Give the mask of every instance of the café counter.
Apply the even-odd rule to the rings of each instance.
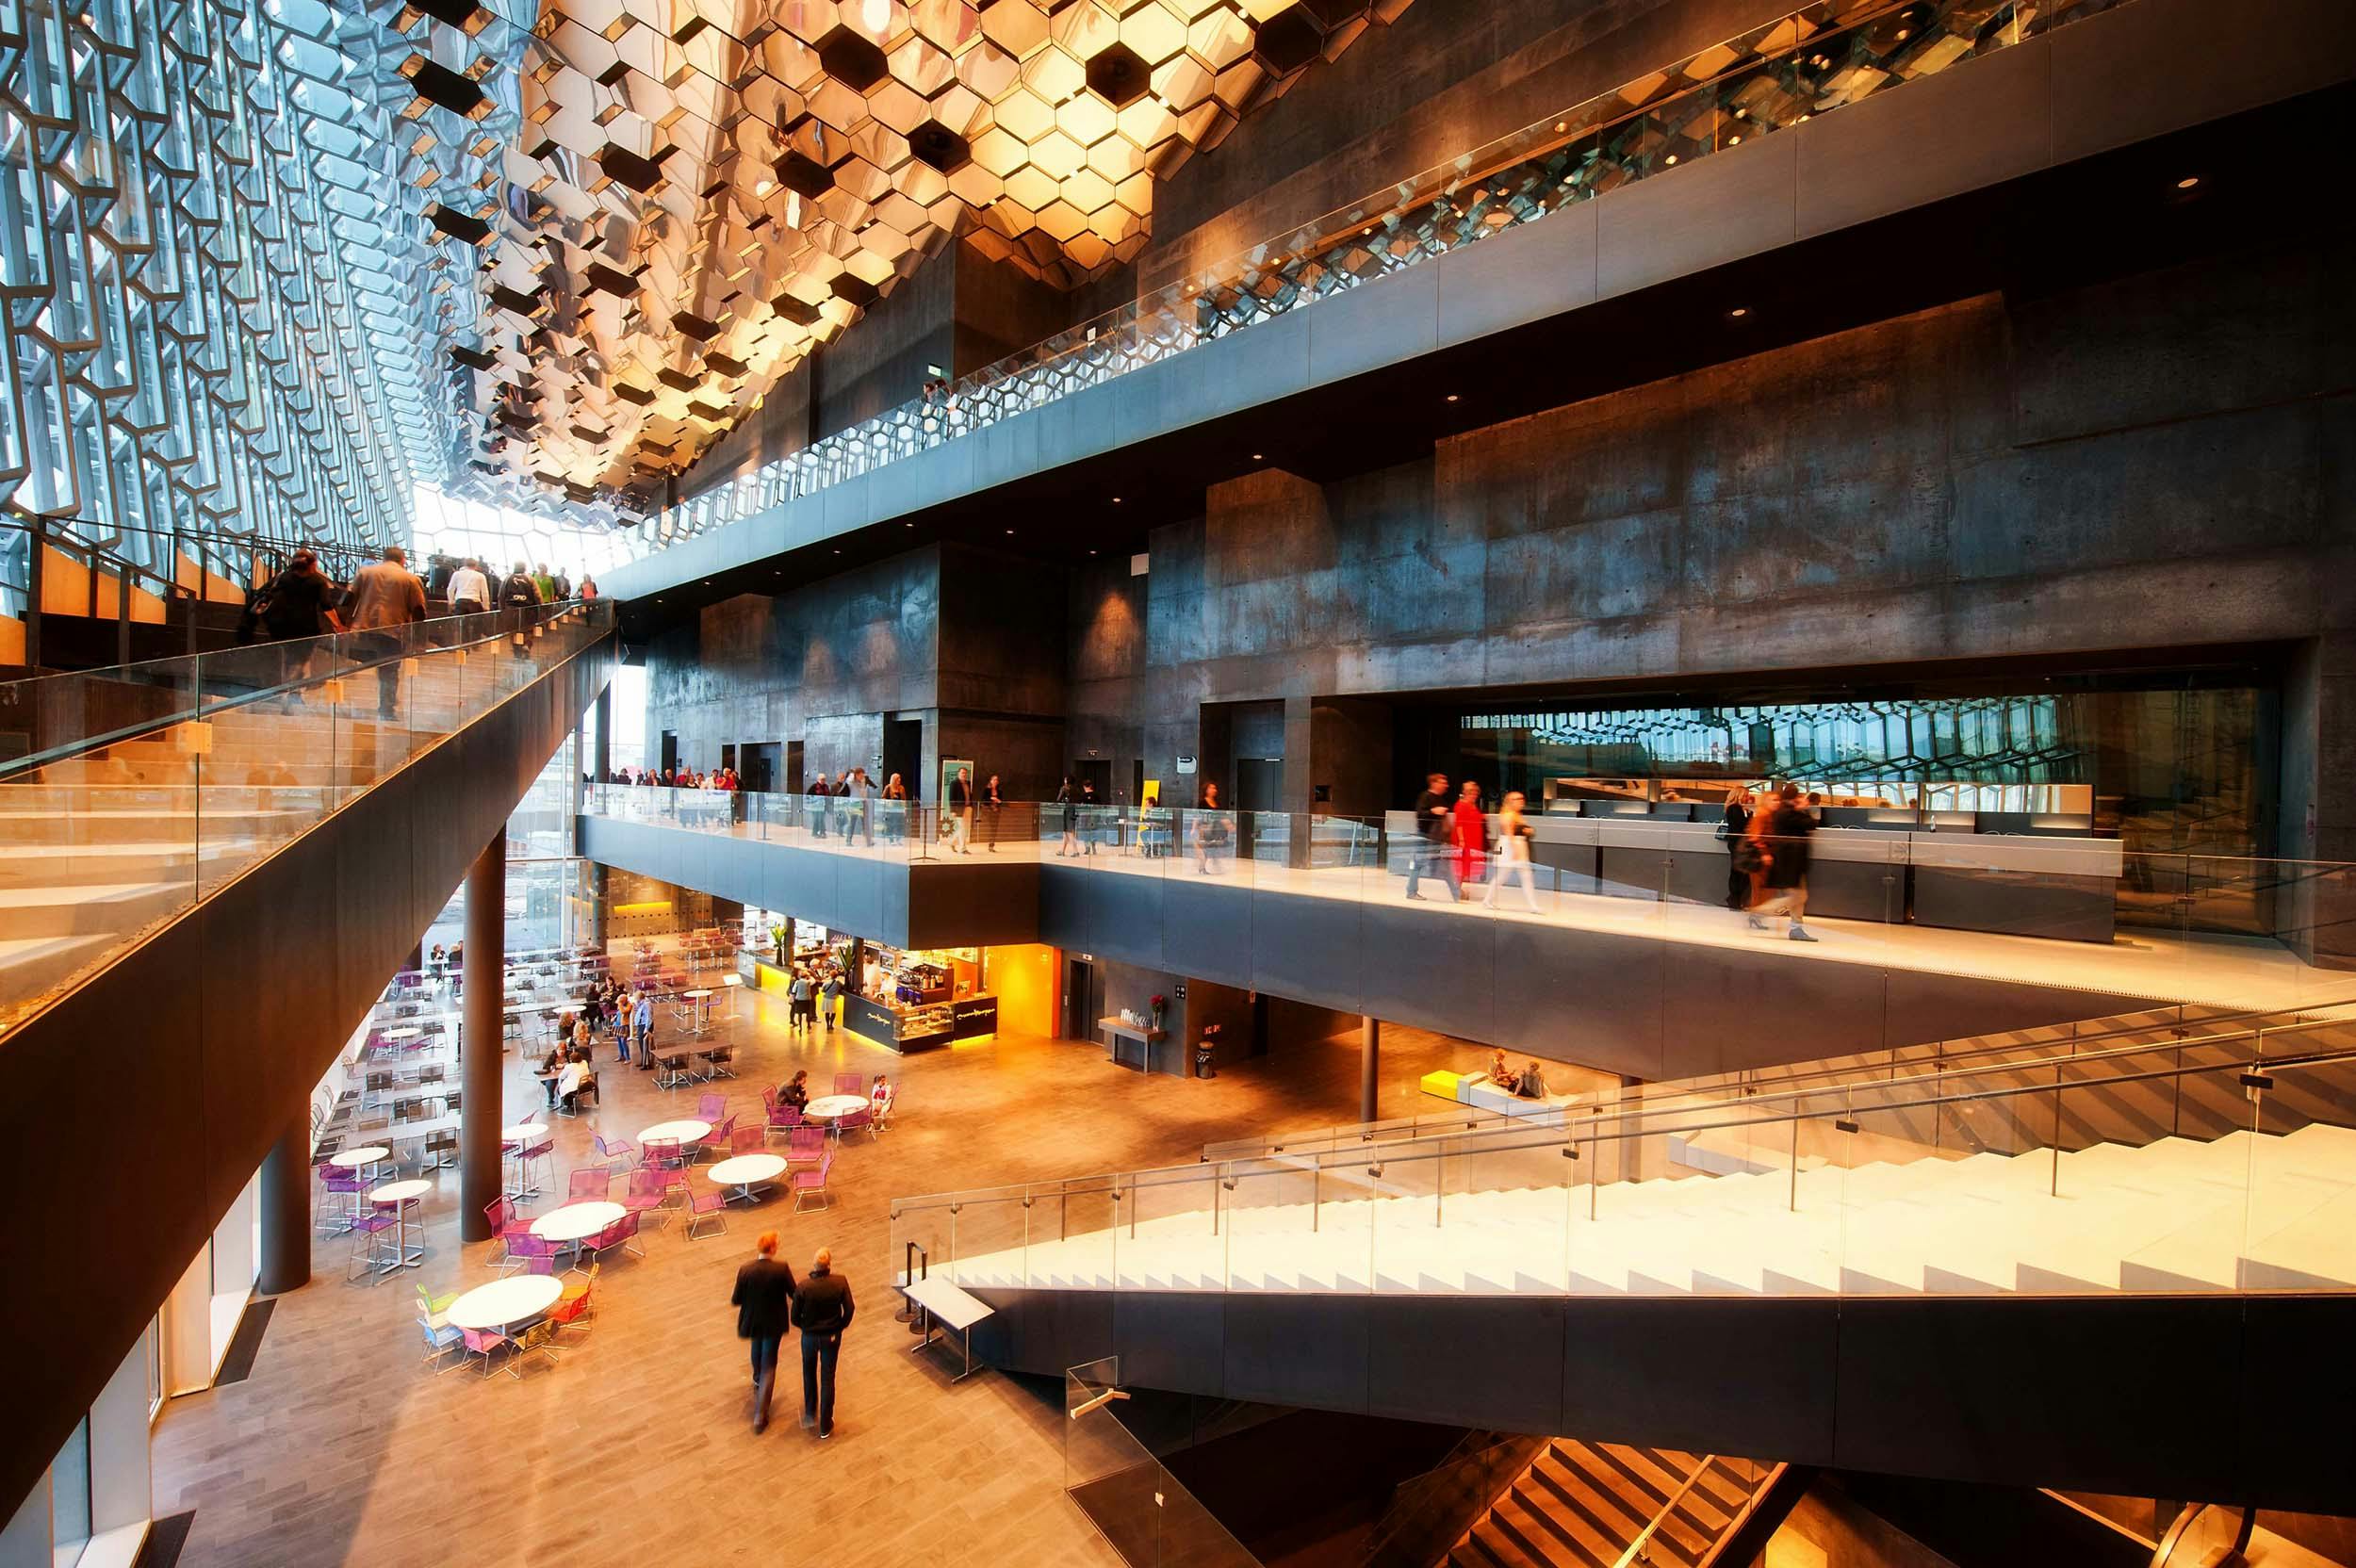
[[[848,1030],[903,1054],[945,1046],[958,1040],[994,1036],[997,1024],[997,997],[986,994],[908,1006],[846,993],[843,1000],[843,1023]]]

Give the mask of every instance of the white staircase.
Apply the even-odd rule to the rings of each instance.
[[[1391,1157],[1388,1183],[1371,1174],[1348,1190],[1329,1171],[1321,1198],[1238,1207],[1224,1190],[1215,1231],[1209,1195],[1219,1168],[1209,1167],[1184,1213],[1160,1190],[1157,1216],[1057,1233],[1053,1206],[1027,1210],[1031,1238],[948,1261],[953,1279],[967,1289],[1509,1293],[1598,1296],[2067,1293],[2356,1288],[2356,1131],[2318,1121],[2281,1135],[2237,1131],[2205,1141],[2181,1137],[2014,1154],[1919,1151],[1919,1157],[1736,1171],[1603,1184],[1516,1186],[1433,1194],[1398,1190],[1409,1162]]]

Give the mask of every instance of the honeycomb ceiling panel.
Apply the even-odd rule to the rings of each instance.
[[[407,87],[434,243],[449,265],[436,273],[461,400],[478,412],[467,459],[479,477],[538,483],[613,514],[637,514],[815,348],[833,339],[942,245],[958,237],[1053,285],[1073,288],[1135,257],[1150,233],[1153,184],[1367,29],[1368,7],[1344,0],[492,0],[504,20],[481,41],[403,7],[387,52],[415,51]]]

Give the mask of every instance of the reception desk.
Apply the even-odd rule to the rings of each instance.
[[[2115,935],[2115,889],[2124,862],[2120,841],[2052,832],[1984,833],[1870,826],[1824,826],[1811,837],[1808,910],[1826,918],[1897,923],[2105,943]],[[1570,893],[1718,905],[1726,901],[1731,857],[1713,822],[1628,815],[1528,817],[1540,885]],[[1401,850],[1415,836],[1412,812],[1391,812],[1386,817],[1392,875],[1405,876],[1409,858]]]

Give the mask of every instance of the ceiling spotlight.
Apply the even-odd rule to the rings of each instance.
[[[1262,461],[1264,455],[1255,451],[1252,456],[1253,461]]]
[[[1672,154],[1667,155],[1664,161],[1664,166],[1674,166],[1678,161],[1677,155]]]
[[[1746,317],[1749,313],[1748,307],[1738,306],[1728,310],[1729,318],[1739,319]]]
[[[2180,190],[2189,190],[2197,187],[2201,182],[2200,176],[2194,175],[2188,175],[2177,181],[2174,188]]]
[[[1121,504],[1122,498],[1119,496],[1115,496],[1111,498],[1112,504]]]
[[[1459,400],[1459,395],[1455,394],[1447,394],[1445,400],[1449,403],[1453,403]]]
[[[1012,529],[1006,529],[1005,531],[1007,536],[1013,536],[1016,531]]]

